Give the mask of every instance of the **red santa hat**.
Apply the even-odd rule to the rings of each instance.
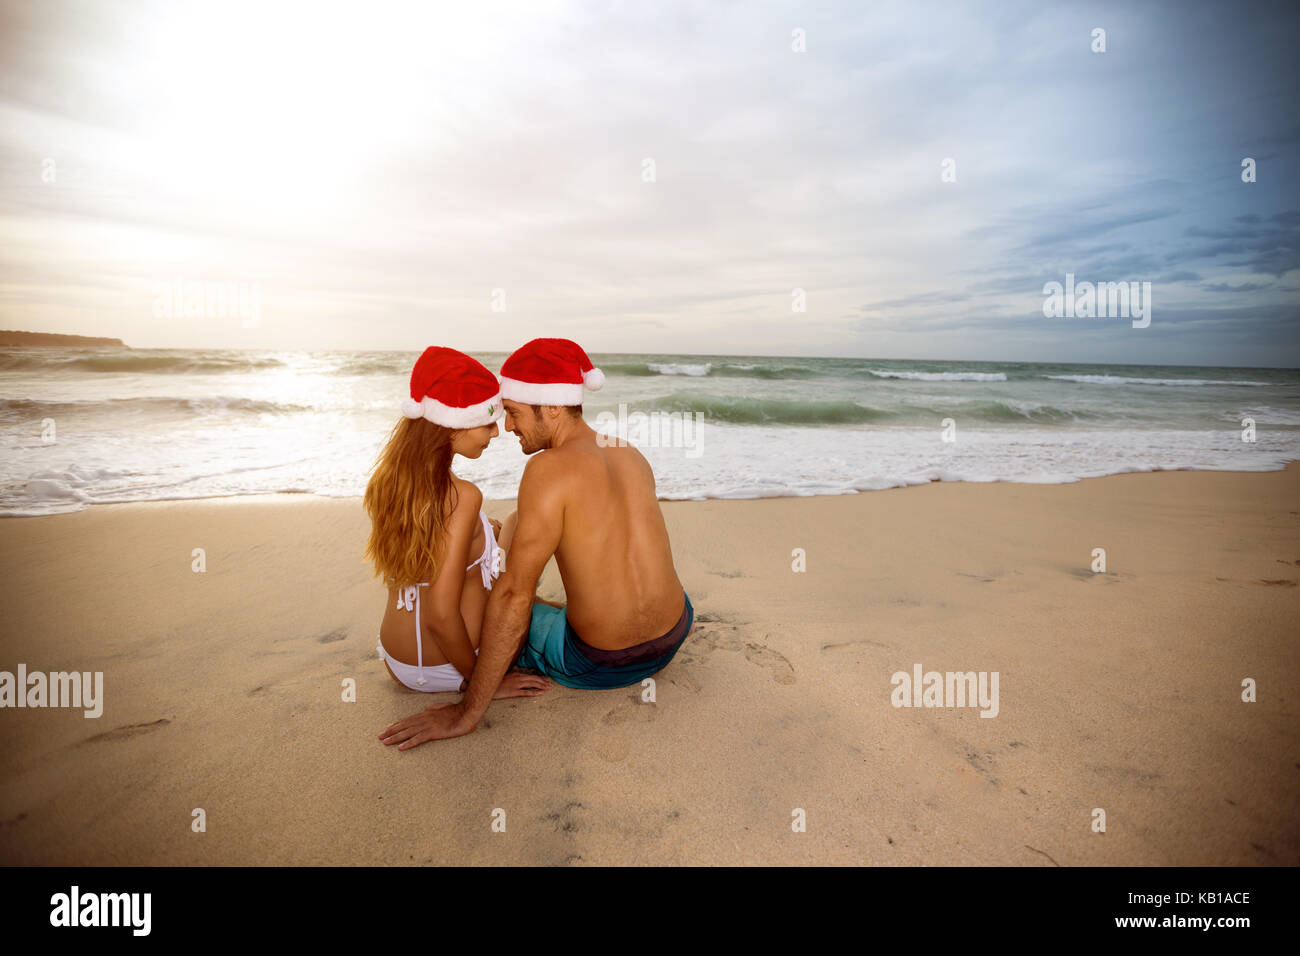
[[[526,343],[507,358],[500,371],[501,392],[502,398],[534,405],[580,405],[583,401],[583,388],[599,390],[604,382],[604,373],[594,366],[581,347],[571,340],[556,338],[539,338]]]
[[[426,349],[415,363],[410,380],[410,396],[402,401],[402,412],[409,419],[424,418],[436,424],[455,429],[466,429],[491,424],[504,416],[500,388],[496,378],[486,367],[470,356],[451,348],[431,346]]]

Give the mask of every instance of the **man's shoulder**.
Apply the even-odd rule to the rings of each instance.
[[[547,449],[531,455],[525,465],[520,484],[520,488],[541,489],[556,486],[562,482],[567,472],[563,455],[558,453],[556,449]]]
[[[619,470],[624,474],[632,473],[649,478],[653,484],[654,478],[652,468],[645,456],[635,444],[625,441],[607,443],[602,445],[598,443],[598,452],[608,466]]]
[[[591,470],[597,463],[595,443],[571,443],[560,447],[546,449],[531,456],[525,467],[521,481],[521,488],[526,486],[537,491],[564,493],[569,489],[580,487],[590,478]]]

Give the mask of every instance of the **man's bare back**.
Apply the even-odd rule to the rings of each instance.
[[[568,620],[584,642],[600,649],[621,649],[657,638],[674,626],[683,611],[684,589],[675,572],[668,533],[655,491],[655,478],[647,461],[635,447],[602,446],[594,432],[588,431],[538,455],[539,464],[548,459],[534,477],[556,485],[558,494],[544,497],[545,507],[560,508],[561,534],[555,556],[566,591]]]

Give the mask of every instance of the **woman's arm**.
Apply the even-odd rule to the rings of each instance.
[[[472,675],[476,659],[463,618],[460,605],[464,585],[469,552],[482,502],[482,493],[469,482],[458,482],[458,502],[449,520],[448,536],[442,567],[429,588],[429,600],[422,607],[423,622],[446,657],[466,678]]]

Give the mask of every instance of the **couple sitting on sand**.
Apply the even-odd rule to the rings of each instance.
[[[692,627],[693,609],[676,574],[651,467],[633,446],[602,442],[582,418],[583,388],[599,389],[605,377],[576,343],[563,339],[534,339],[509,356],[497,377],[475,359],[450,348],[426,348],[413,369],[410,395],[366,489],[364,503],[373,523],[366,554],[389,586],[389,599],[378,637],[378,651],[394,679],[415,691],[466,691],[460,702],[436,705],[388,727],[379,739],[400,749],[472,732],[493,698],[538,696],[550,686],[545,677],[574,688],[617,688],[637,683],[668,665]],[[518,490],[516,510],[502,525],[481,513],[482,492],[450,471],[454,454],[477,459],[499,432],[496,422],[504,416],[506,430],[518,435],[525,456],[545,450],[528,461]],[[550,557],[555,556],[568,602],[559,606],[534,597],[538,581]]]

